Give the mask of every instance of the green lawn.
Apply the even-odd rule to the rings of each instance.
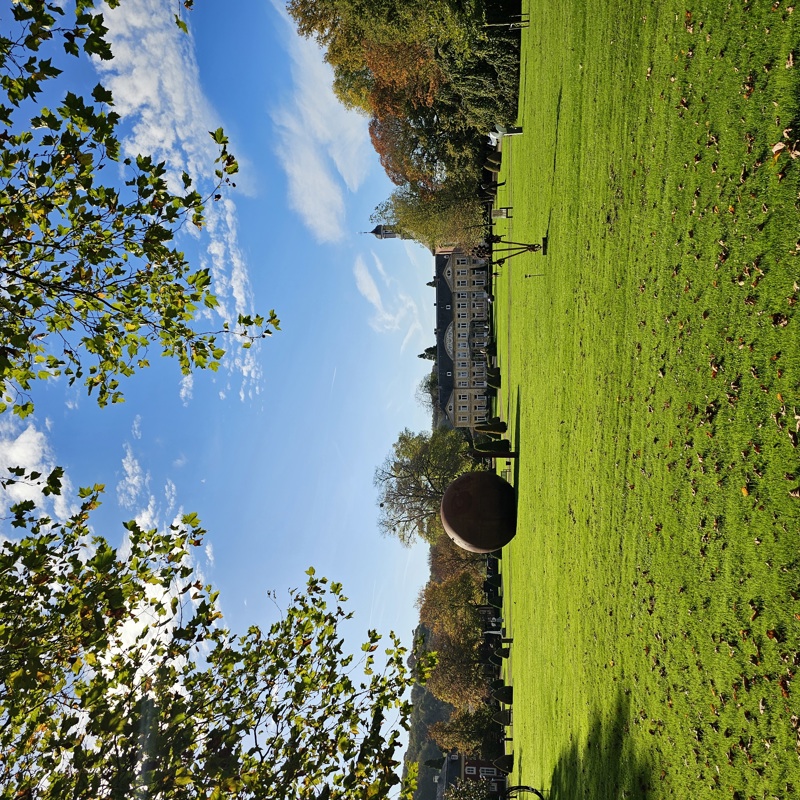
[[[503,387],[498,403],[520,455],[514,474],[520,509],[517,537],[505,551],[506,617],[515,639],[509,670],[515,687],[513,738],[516,780],[549,789],[551,798],[800,798],[800,499],[789,496],[800,484],[800,321],[795,304],[800,296],[800,162],[790,155],[800,135],[800,12],[783,3],[708,0],[701,6],[626,1],[541,0],[527,5],[532,23],[523,33],[520,119],[525,135],[504,141],[504,187],[499,201],[514,207],[507,234],[515,241],[549,240],[548,256],[528,254],[508,260],[497,279],[495,311]]]

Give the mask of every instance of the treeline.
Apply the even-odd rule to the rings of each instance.
[[[482,623],[478,607],[485,605],[486,556],[468,552],[456,546],[448,536],[442,535],[431,545],[429,553],[430,579],[420,592],[418,604],[421,623],[431,632],[426,643],[428,650],[436,652],[438,661],[429,678],[427,688],[435,697],[454,708],[448,720],[435,722],[429,729],[429,736],[445,752],[453,748],[466,753],[486,751],[490,745],[485,740],[492,713],[488,700],[491,690],[491,676],[485,669],[486,658]]]
[[[375,470],[374,483],[378,490],[379,526],[384,534],[395,536],[408,545],[421,539],[429,543],[429,579],[418,597],[420,625],[416,632],[425,650],[436,653],[437,661],[424,688],[415,688],[406,767],[419,764],[419,783],[414,800],[431,800],[432,776],[438,772],[437,758],[454,748],[464,753],[479,753],[487,758],[502,755],[497,724],[492,718],[498,706],[491,698],[496,671],[496,637],[484,637],[487,620],[481,618],[491,600],[500,615],[496,577],[487,581],[487,557],[460,549],[444,532],[438,511],[447,486],[462,473],[484,467],[481,450],[496,442],[489,435],[499,436],[505,429],[503,422],[486,423],[483,434],[438,426],[429,433],[402,430],[383,463]],[[430,389],[428,380],[421,382],[422,396]]]
[[[491,721],[494,709],[490,699],[492,677],[486,672],[483,630],[478,609],[485,601],[486,557],[461,550],[444,534],[431,543],[429,554],[430,578],[419,594],[420,624],[416,633],[423,641],[425,649],[436,652],[437,662],[425,687],[415,687],[412,697],[413,708],[406,765],[418,764],[419,781],[414,800],[431,800],[436,794],[432,779],[441,767],[441,756],[454,748],[460,752],[495,757],[503,754],[499,745],[499,728]]]
[[[500,0],[390,0],[378,4],[365,0],[289,0],[288,9],[302,35],[313,38],[323,47],[334,72],[334,90],[342,103],[369,116],[371,140],[388,176],[398,187],[376,211],[376,220],[395,226],[430,247],[470,238],[483,219],[478,198],[486,133],[496,124],[508,124],[516,117],[519,64],[519,34],[503,22],[519,11],[519,2]]]

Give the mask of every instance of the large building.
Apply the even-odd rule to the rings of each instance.
[[[436,800],[443,800],[445,792],[457,782],[467,780],[484,782],[487,793],[494,795],[500,795],[506,787],[506,777],[504,772],[495,766],[492,762],[486,761],[477,756],[464,756],[454,750],[447,754],[440,772],[434,779],[437,785]]]
[[[488,413],[487,378],[488,355],[486,350],[490,339],[488,296],[489,279],[486,261],[457,250],[436,252],[434,283],[436,294],[436,335],[439,405],[455,427],[469,428],[486,421]]]

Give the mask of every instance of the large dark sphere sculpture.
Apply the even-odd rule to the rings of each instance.
[[[466,550],[478,553],[488,553],[500,549],[514,537],[516,530],[516,498],[513,486],[493,472],[481,471],[463,474],[447,487],[441,502],[441,518],[445,531],[456,544]]]

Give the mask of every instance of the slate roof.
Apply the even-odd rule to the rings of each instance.
[[[446,413],[446,409],[454,388],[454,364],[444,344],[445,337],[448,327],[453,323],[453,303],[452,290],[444,276],[444,270],[450,258],[450,254],[437,254],[435,258],[436,278],[436,337],[438,376],[438,399],[440,408]]]

